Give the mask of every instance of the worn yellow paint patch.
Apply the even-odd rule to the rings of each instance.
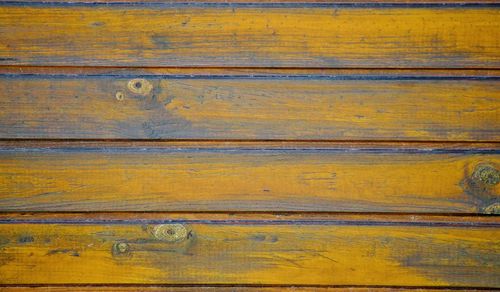
[[[327,139],[332,138],[385,139],[403,139],[410,138],[420,140],[430,139],[471,140],[480,139],[480,131],[488,132],[488,139],[496,139],[495,130],[499,121],[500,101],[497,82],[416,81],[325,81],[311,80],[303,81],[289,80],[285,81],[267,80],[254,81],[244,80],[192,80],[172,81],[164,80],[160,84],[170,101],[165,107],[168,111],[199,128],[212,126],[210,135],[219,136],[223,133],[234,132],[238,134],[232,137],[271,138],[308,138]]]

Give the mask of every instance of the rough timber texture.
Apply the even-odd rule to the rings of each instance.
[[[0,138],[40,138],[51,139],[62,138],[109,139],[113,138],[168,139],[305,139],[328,140],[409,140],[468,141],[498,141],[500,137],[500,83],[497,76],[480,75],[458,76],[399,74],[300,74],[286,75],[286,70],[274,76],[267,73],[226,74],[204,75],[172,74],[161,76],[107,74],[103,75],[45,75],[5,74],[0,76]],[[142,87],[134,89],[137,80]]]
[[[467,213],[494,213],[491,206],[499,203],[500,185],[487,185],[474,175],[481,166],[500,167],[499,150],[495,144],[462,145],[413,143],[404,145],[385,143],[358,144],[352,143],[212,143],[206,142],[134,143],[51,143],[0,143],[0,210],[5,211],[276,211],[313,211]]]
[[[500,216],[500,164],[500,6],[496,0],[289,0],[0,0],[0,290],[8,292],[89,291],[313,292],[464,291],[500,289]]]
[[[134,5],[125,3],[105,4],[94,3],[74,5],[54,4],[0,4],[0,30],[3,34],[0,49],[0,65],[43,65],[72,66],[76,65],[154,67],[160,66],[271,67],[368,68],[500,68],[499,31],[500,11],[492,4],[477,4],[472,6],[432,4],[424,5],[400,4],[393,5],[365,4],[274,4],[241,5],[224,3],[191,5],[162,3],[138,4]]]
[[[500,255],[500,230],[496,219],[483,220],[472,217],[432,217],[400,216],[395,218],[352,216],[273,216],[251,215],[244,216],[200,215],[195,216],[158,214],[148,218],[136,219],[117,214],[113,217],[84,215],[85,220],[56,216],[52,217],[32,215],[28,217],[2,216],[0,227],[1,248],[0,259],[0,279],[1,283],[32,284],[144,283],[149,284],[262,284],[430,286],[500,287],[499,271]],[[161,224],[181,224],[186,231],[176,242],[162,240],[155,231]]]

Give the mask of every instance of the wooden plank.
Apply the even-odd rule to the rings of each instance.
[[[498,218],[455,217],[419,218],[408,216],[397,216],[398,221],[384,221],[384,217],[358,216],[358,218],[337,216],[308,217],[300,216],[264,216],[256,215],[236,216],[200,214],[197,219],[181,219],[183,215],[154,214],[154,220],[137,220],[124,217],[105,222],[102,215],[85,215],[87,220],[71,219],[71,213],[65,222],[51,215],[20,217],[2,215],[0,227],[1,248],[0,283],[5,284],[191,284],[322,285],[367,285],[445,287],[469,287],[500,288],[499,270],[500,256],[500,223]]]
[[[271,287],[261,286],[257,287],[235,286],[159,286],[142,285],[138,286],[133,285],[129,286],[96,286],[92,285],[84,286],[74,286],[67,285],[63,286],[4,286],[0,288],[4,292],[58,292],[62,291],[85,292],[89,291],[94,292],[102,291],[125,292],[134,291],[157,292],[235,292],[251,292],[255,291],[264,292],[276,292],[281,291],[290,292],[313,292],[317,291],[322,292],[447,292],[458,291],[463,292],[465,289],[454,289],[446,288],[442,289],[420,288],[405,288],[355,287],[335,287],[313,286],[315,287],[293,286],[289,287],[287,286]],[[470,288],[466,290],[472,292],[481,291],[486,291],[483,289],[476,289]]]
[[[201,71],[199,75],[179,74],[157,75],[134,75],[130,73],[120,73],[71,75],[67,72],[59,75],[37,75],[4,73],[0,78],[0,138],[100,139],[249,139],[394,140],[473,141],[500,141],[500,84],[498,76],[472,74],[467,76],[430,75],[426,73],[419,76],[409,73],[378,75],[360,73],[326,74],[305,74],[294,71],[290,75],[265,72],[261,74],[237,73],[206,75]],[[139,80],[141,88],[133,88]]]
[[[11,142],[0,144],[0,211],[311,211],[461,213],[498,213],[499,199],[498,169],[500,165],[499,144],[469,144],[455,145],[424,143],[407,143],[402,145],[387,143],[350,144],[346,143],[245,143],[185,142],[155,143],[101,142],[90,143],[54,142],[38,143]],[[491,183],[479,179],[478,173],[485,168],[490,172]]]
[[[0,9],[0,30],[3,34],[0,49],[1,65],[33,65],[66,66],[71,65],[155,67],[162,66],[251,67],[381,68],[500,68],[500,51],[498,46],[500,13],[495,3],[475,3],[471,5],[460,3],[396,3],[383,5],[379,3],[253,3],[108,3],[24,3],[2,2]]]

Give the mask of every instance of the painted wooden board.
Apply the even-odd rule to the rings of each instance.
[[[86,285],[86,286],[76,285],[52,286],[48,285],[34,286],[19,286],[7,286],[1,287],[3,292],[58,292],[62,291],[85,292],[91,291],[92,292],[104,291],[123,292],[137,291],[152,292],[244,292],[277,292],[281,291],[290,292],[313,292],[317,291],[322,292],[450,292],[454,291],[463,292],[464,289],[456,288],[442,288],[438,289],[426,288],[405,288],[355,287],[349,287],[307,286],[280,286],[276,287],[260,286],[198,286],[178,286],[158,285],[154,286],[150,285],[133,285],[119,286],[115,285],[109,286]],[[485,291],[483,289],[478,289],[470,288],[466,291],[475,292]]]
[[[496,75],[444,75],[440,73],[435,75],[410,73],[386,74],[367,73],[315,74],[291,72],[250,74],[222,73],[205,75],[201,70],[198,75],[186,74],[154,75],[135,75],[130,73],[86,74],[53,73],[49,75],[3,73],[0,78],[0,138],[92,139],[230,139],[371,140],[500,141],[500,78]]]
[[[386,221],[383,216],[360,216],[354,217],[330,216],[264,216],[258,215],[236,216],[202,214],[198,216],[157,214],[141,220],[117,216],[111,219],[101,215],[85,215],[86,219],[54,216],[22,216],[2,215],[0,222],[0,283],[5,284],[135,284],[192,284],[323,285],[355,285],[485,287],[500,288],[500,223],[498,218],[456,217],[420,218],[416,216],[396,216]]]
[[[498,144],[482,145],[465,144],[453,146],[415,143],[401,146],[389,143],[354,144],[342,143],[225,143],[206,142],[152,143],[139,142],[57,143],[2,143],[0,148],[0,211],[265,211],[313,211],[461,213],[500,213],[499,187],[500,151]]]
[[[0,48],[0,65],[109,66],[160,67],[184,66],[227,67],[306,67],[329,68],[499,68],[500,11],[496,3],[475,3],[467,5],[460,3],[394,3],[385,5],[377,3],[253,3],[125,3],[121,2],[105,3],[99,2],[70,4],[34,2],[30,3],[0,2],[0,30],[2,37]]]

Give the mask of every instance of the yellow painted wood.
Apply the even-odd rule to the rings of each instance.
[[[384,288],[374,287],[370,288],[362,287],[341,287],[343,288],[318,286],[312,287],[297,286],[263,287],[219,286],[165,286],[146,286],[142,285],[136,286],[73,286],[67,285],[65,286],[17,286],[2,287],[2,292],[58,292],[62,291],[85,292],[90,291],[94,292],[101,291],[126,292],[133,291],[156,292],[245,292],[251,292],[255,291],[264,292],[276,292],[280,291],[291,292],[313,292],[317,291],[322,292],[442,292],[463,291],[463,289],[455,288],[442,289],[420,288]],[[466,291],[484,291],[481,289],[472,289]]]
[[[401,147],[396,144],[370,145],[329,144],[313,143],[271,145],[264,143],[246,143],[226,144],[208,143],[134,144],[130,145],[108,143],[81,144],[25,145],[21,143],[0,147],[0,211],[242,211],[318,211],[460,213],[496,213],[494,205],[499,203],[500,184],[486,184],[475,175],[480,167],[486,166],[496,169],[497,180],[500,161],[495,148],[487,149],[440,149],[432,145],[409,146]]]
[[[288,79],[283,71],[280,75],[257,78],[250,75],[224,77],[220,74],[206,76],[175,78],[171,75],[140,78],[134,75],[119,77],[109,75],[90,77],[65,75],[57,77],[46,76],[4,75],[0,80],[0,138],[87,138],[197,139],[306,139],[329,140],[408,140],[463,141],[500,141],[500,83],[496,79],[470,80],[481,76],[463,76],[456,80],[452,77],[413,76],[411,80],[386,80],[402,78],[406,75],[373,75],[367,81],[363,74],[345,75],[295,75]],[[137,80],[145,84],[140,92],[129,85]],[[355,80],[324,80],[343,77]]]
[[[210,220],[210,215],[204,215],[205,219],[194,221],[174,221],[187,229],[188,235],[176,242],[163,241],[154,236],[160,222],[132,220],[110,222],[90,220],[61,223],[42,220],[38,223],[18,221],[4,222],[0,226],[1,249],[0,258],[0,284],[87,284],[91,283],[196,284],[265,284],[428,286],[481,287],[499,288],[500,284],[498,276],[500,259],[500,231],[497,220],[490,223],[476,223],[470,218],[451,218],[443,224],[428,223],[423,225],[412,221],[393,222],[356,220],[350,221],[324,219],[313,221],[294,218],[242,220],[236,217],[230,221]]]
[[[152,4],[146,5],[116,4],[112,6],[96,3],[71,6],[54,5],[2,4],[0,8],[0,30],[3,34],[0,49],[0,64],[17,65],[53,65],[64,66],[85,65],[108,66],[176,66],[279,67],[379,68],[500,68],[499,31],[500,12],[497,8],[489,6],[482,7],[444,6],[417,7],[410,4],[393,7],[369,6],[344,6],[306,7],[302,4],[283,4],[276,7],[248,7],[220,5],[191,7],[186,5]]]
[[[175,75],[214,76],[223,75],[227,77],[250,76],[248,75],[263,77],[289,76],[293,77],[309,75],[311,79],[318,75],[331,76],[348,76],[352,77],[361,76],[369,76],[374,77],[379,76],[391,77],[396,80],[402,76],[414,78],[425,77],[429,78],[436,77],[468,78],[475,77],[479,79],[486,77],[500,79],[500,70],[490,69],[446,69],[440,68],[414,69],[357,69],[349,68],[345,69],[325,68],[239,68],[233,68],[215,67],[211,68],[197,67],[96,67],[66,66],[62,67],[40,66],[0,66],[0,74],[12,75],[31,76],[54,75],[58,76],[77,75],[97,75],[134,76],[134,75],[147,76],[155,76],[160,77],[168,75]]]

